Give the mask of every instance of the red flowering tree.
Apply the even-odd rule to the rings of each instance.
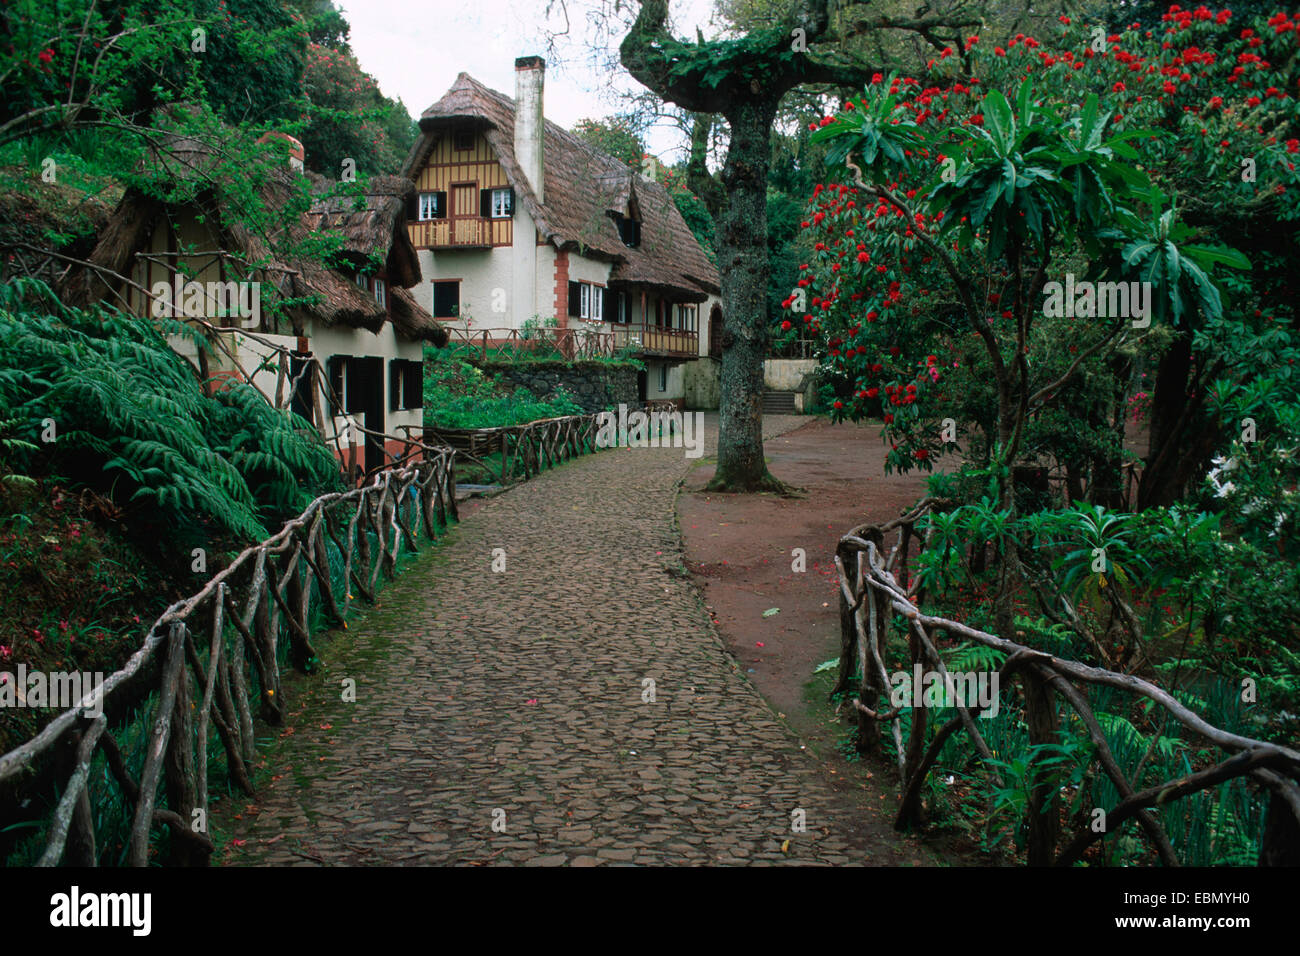
[[[1289,248],[1269,249],[1251,275],[1223,269],[1249,264],[1225,245],[1247,246],[1247,226],[1295,218],[1284,192],[1294,182],[1296,22],[1280,14],[1243,29],[1232,27],[1230,12],[1171,8],[1164,34],[1132,28],[1116,33],[1063,19],[1063,32],[1049,44],[1019,34],[1004,47],[983,50],[976,35],[940,55],[930,68],[965,62],[975,74],[928,87],[908,77],[874,77],[864,97],[823,120],[815,138],[832,143],[832,160],[847,162],[845,183],[816,189],[804,225],[810,250],[798,287],[786,301],[787,319],[824,335],[830,364],[849,388],[836,402],[836,415],[855,418],[882,412],[894,467],[926,466],[951,438],[945,417],[977,434],[1004,465],[1013,462],[1028,430],[1091,400],[1122,411],[1124,393],[1096,396],[1095,376],[1123,379],[1143,350],[1158,360],[1152,455],[1179,467],[1164,470],[1164,485],[1178,486],[1185,456],[1171,452],[1197,433],[1198,394],[1216,367],[1213,356],[1193,356],[1193,337],[1210,323],[1249,318],[1260,295],[1277,297],[1289,281],[1273,262]],[[1048,283],[1064,280],[1151,282],[1150,327],[1134,316],[1096,315],[1095,301],[1080,314],[1043,315]],[[1223,281],[1233,292],[1224,308]],[[1064,435],[1077,423],[1056,423]]]

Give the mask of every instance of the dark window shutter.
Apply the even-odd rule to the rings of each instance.
[[[614,298],[609,289],[605,288],[599,291],[602,296],[601,311],[602,319],[606,322],[614,321],[616,317],[611,309]]]
[[[403,369],[404,381],[403,387],[405,408],[410,409],[417,409],[422,408],[423,376],[423,362],[418,360],[409,360],[404,363]]]
[[[415,193],[408,197],[406,204],[406,217],[407,221],[413,223],[418,221],[419,217],[419,193]]]
[[[347,357],[339,355],[333,355],[327,361],[327,371],[330,390],[331,394],[329,398],[331,415],[336,416],[343,414],[343,395],[344,373],[343,368]]]
[[[641,243],[641,230],[642,224],[640,220],[632,220],[632,241],[631,245],[634,247],[639,247]]]
[[[513,217],[516,206],[516,194],[514,188],[512,187],[508,189],[507,206],[507,212],[509,216]]]
[[[571,280],[568,284],[568,316],[580,316],[580,283]]]
[[[435,218],[445,218],[447,206],[447,191],[438,191],[436,194],[436,205]]]
[[[395,411],[402,408],[402,387],[403,383],[402,364],[401,360],[391,360],[389,366],[389,411]]]
[[[480,192],[480,216],[483,218],[489,218],[491,214],[491,190],[483,188]]]
[[[366,365],[362,362],[352,364],[349,357],[345,357],[344,361],[349,362],[352,366],[346,377],[344,399],[344,409],[349,415],[364,411],[366,397],[364,385],[369,384],[364,380],[365,376],[362,370]]]

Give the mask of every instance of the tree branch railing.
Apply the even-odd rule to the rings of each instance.
[[[614,336],[610,333],[580,328],[541,327],[528,329],[509,328],[489,329],[465,329],[447,326],[450,338],[447,351],[477,353],[480,360],[514,361],[552,357],[566,361],[577,361],[613,357],[617,351]]]
[[[253,795],[250,768],[255,757],[253,703],[265,722],[283,723],[281,652],[296,669],[311,673],[318,659],[311,635],[312,609],[336,626],[344,626],[355,595],[371,604],[381,580],[395,577],[399,553],[420,551],[420,540],[433,541],[457,514],[453,449],[425,444],[406,436],[407,448],[418,446],[421,456],[375,475],[361,488],[320,496],[275,535],[243,551],[194,595],[174,603],[153,623],[139,649],[95,691],[50,721],[31,739],[0,757],[0,785],[18,789],[63,752],[74,755],[54,772],[63,785],[46,832],[39,865],[96,865],[96,827],[88,796],[92,762],[100,754],[130,819],[124,859],[130,866],[146,866],[155,830],[164,826],[171,835],[169,863],[204,866],[214,848],[208,833],[210,731],[216,732],[231,786]],[[128,716],[142,689],[157,695],[141,752],[127,753],[109,729],[112,718]],[[160,788],[167,807],[158,806]]]
[[[597,449],[598,414],[586,414],[538,420],[521,425],[470,429],[455,429],[425,426],[425,437],[454,449],[460,456],[498,474],[501,483],[506,484],[514,477],[524,480],[530,479],[546,469]],[[489,457],[500,454],[499,466],[489,462]]]
[[[1059,696],[1078,717],[1087,732],[1099,772],[1111,780],[1120,798],[1116,806],[1104,809],[1104,824],[1098,829],[1090,819],[1061,847],[1058,790],[1037,770],[1025,819],[1029,864],[1071,866],[1096,842],[1131,818],[1138,823],[1165,865],[1180,865],[1168,836],[1152,809],[1241,777],[1269,791],[1268,816],[1259,862],[1300,864],[1300,751],[1240,735],[1213,726],[1169,692],[1137,676],[1066,659],[949,619],[920,611],[917,582],[909,578],[907,566],[911,542],[928,545],[928,532],[918,530],[918,522],[945,504],[928,496],[899,518],[853,528],[838,541],[835,558],[841,594],[841,654],[834,694],[845,693],[857,715],[860,749],[875,751],[886,723],[896,744],[901,799],[895,824],[900,829],[922,822],[922,789],[950,735],[964,731],[984,761],[993,756],[975,721],[979,707],[962,705],[935,638],[940,632],[1005,653],[995,689],[1007,678],[1020,679],[1031,745],[1056,743]],[[1157,704],[1175,724],[1226,753],[1208,767],[1139,790],[1119,766],[1088,700],[1086,686],[1108,687]],[[908,741],[903,741],[902,709],[879,706],[891,683],[885,664],[890,632],[897,616],[903,618],[912,666],[937,674],[954,705],[955,715],[928,740],[926,707],[913,708]],[[885,554],[885,538],[896,532],[895,545]]]

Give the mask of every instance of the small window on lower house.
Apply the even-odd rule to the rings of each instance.
[[[580,283],[579,289],[580,293],[580,307],[579,316],[585,319],[591,317],[591,286],[587,283]]]
[[[449,281],[434,281],[433,286],[433,317],[438,318],[455,318],[459,316],[460,298],[460,280],[451,280]]]
[[[384,280],[376,278],[373,285],[374,297],[377,303],[381,306],[386,308],[386,286]]]
[[[668,386],[668,366],[664,364],[659,365],[659,391],[662,393],[666,393]]]

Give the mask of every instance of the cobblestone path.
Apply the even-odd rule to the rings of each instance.
[[[296,682],[289,725],[265,758],[274,777],[250,807],[221,823],[233,838],[223,862],[255,864],[727,864],[916,862],[915,851],[870,837],[859,813],[851,813],[727,653],[682,565],[674,515],[676,485],[692,465],[681,450],[618,449],[579,459],[488,501],[388,585],[378,605],[329,642],[322,676]],[[770,418],[768,432],[788,430],[802,420]],[[340,700],[345,678],[356,680],[356,702]],[[491,571],[494,548],[506,549],[506,570]],[[807,831],[791,832],[801,815]]]

